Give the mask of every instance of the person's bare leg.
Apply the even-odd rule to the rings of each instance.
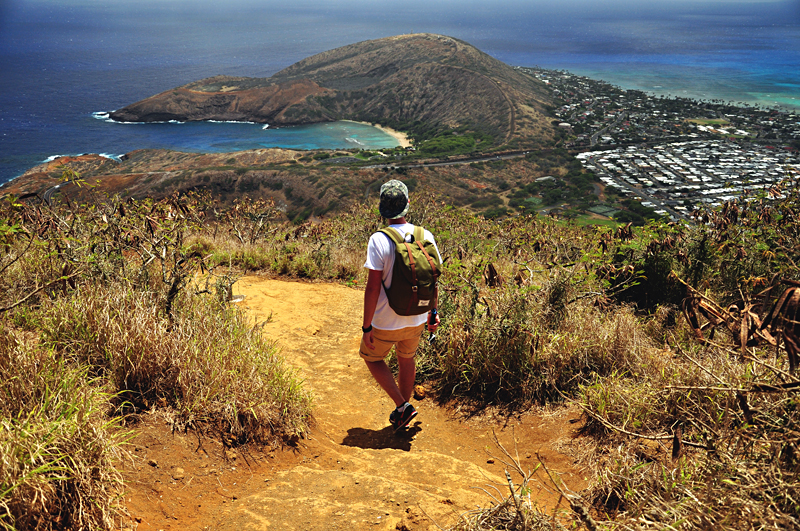
[[[402,358],[398,356],[398,384],[399,392],[404,402],[402,403],[409,402],[413,392],[416,372],[415,361],[414,357],[408,358]]]
[[[380,386],[389,396],[395,403],[396,407],[402,406],[406,401],[397,384],[391,371],[385,361],[371,362],[364,360],[373,377]],[[411,386],[413,390],[413,377]],[[410,397],[410,392],[408,396]]]

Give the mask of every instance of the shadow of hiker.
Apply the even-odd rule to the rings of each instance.
[[[411,447],[411,442],[414,436],[421,431],[420,422],[415,422],[414,425],[395,433],[392,428],[388,426],[380,430],[373,430],[362,428],[351,428],[341,444],[346,446],[357,447],[364,449],[396,449],[406,451],[410,451]]]

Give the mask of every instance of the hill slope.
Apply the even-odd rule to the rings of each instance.
[[[489,146],[517,140],[526,145],[546,143],[553,135],[552,127],[543,110],[550,102],[549,94],[542,84],[462,41],[448,37],[429,34],[412,34],[361,42],[311,56],[267,78],[250,78],[218,76],[191,83],[137,102],[111,114],[113,120],[148,122],[156,121],[243,120],[279,126],[294,125],[349,119],[380,123],[407,130],[425,128],[437,130],[458,129],[460,133],[473,132]]]

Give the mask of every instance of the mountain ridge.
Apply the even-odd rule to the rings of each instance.
[[[385,125],[419,134],[419,130],[474,135],[481,148],[515,142],[523,146],[542,145],[553,138],[553,127],[545,113],[552,100],[543,84],[460,40],[434,34],[411,34],[359,42],[310,56],[266,78],[216,76],[203,79],[166,91],[111,113],[112,120],[131,122],[225,120],[264,123],[279,127],[350,119]]]

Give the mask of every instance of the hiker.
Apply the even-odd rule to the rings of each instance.
[[[397,408],[391,412],[389,419],[395,432],[408,425],[417,413],[413,405],[409,403],[413,390],[416,372],[414,356],[426,323],[431,334],[435,332],[440,322],[436,308],[435,286],[441,266],[441,259],[432,234],[428,231],[407,222],[405,218],[409,208],[409,200],[407,186],[399,180],[390,180],[381,186],[379,210],[382,217],[388,220],[388,228],[373,234],[369,240],[365,267],[369,270],[365,293],[360,353],[373,377],[394,402]],[[423,289],[412,289],[400,279],[396,281],[394,292],[391,284],[408,266],[402,262],[396,265],[397,243],[402,243],[401,250],[414,248],[417,255],[415,274],[422,276],[434,269],[433,296]],[[394,344],[399,371],[397,383],[385,359]],[[426,293],[425,298],[417,298],[417,293]],[[401,286],[406,292],[397,293]],[[403,301],[398,306],[397,297]]]

